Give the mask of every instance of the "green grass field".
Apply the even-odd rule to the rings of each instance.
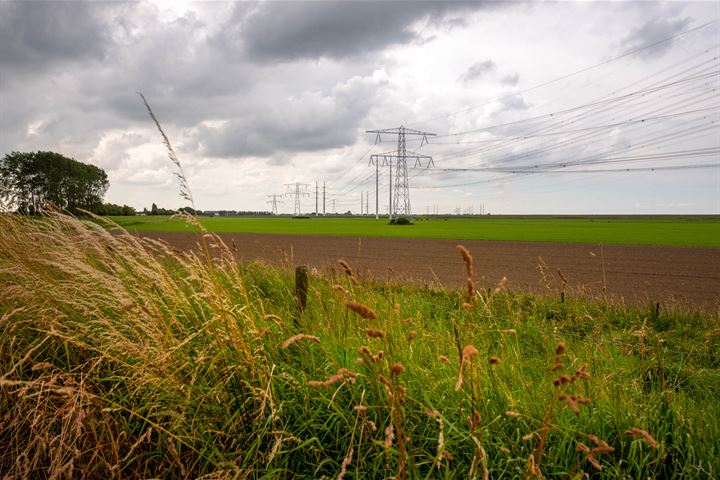
[[[720,247],[720,219],[692,217],[682,218],[505,218],[492,217],[482,218],[444,218],[418,219],[413,226],[389,226],[386,219],[333,217],[302,219],[294,219],[287,217],[200,217],[200,221],[211,232],[226,233],[296,234],[377,237],[395,237],[473,240],[504,240],[552,242]],[[131,231],[147,231],[170,232],[189,231],[193,229],[182,220],[165,217],[139,217],[111,217],[114,221]]]
[[[292,274],[260,264],[239,265],[229,249],[211,260],[200,255],[178,255],[152,239],[113,234],[94,224],[57,214],[40,223],[12,215],[0,216],[0,444],[0,471],[9,478],[87,478],[240,479],[340,478],[453,479],[457,478],[534,479],[708,479],[720,476],[720,330],[717,316],[668,310],[634,309],[606,302],[592,303],[574,295],[541,297],[488,291],[404,287],[395,283],[371,284],[346,274],[324,277],[311,273],[306,309],[298,310]],[[472,270],[468,255],[459,275]]]

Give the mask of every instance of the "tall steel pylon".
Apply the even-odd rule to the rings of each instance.
[[[276,215],[278,214],[278,210],[277,206],[279,203],[283,203],[282,201],[278,201],[277,198],[283,196],[283,194],[274,194],[270,195],[266,195],[272,199],[273,200],[269,200],[265,203],[272,204],[272,214]]]
[[[288,192],[284,195],[289,196],[294,196],[295,198],[294,216],[301,216],[300,201],[301,196],[308,196],[309,198],[309,193],[305,192],[308,186],[310,185],[302,183],[297,182],[284,185],[289,188],[294,185],[295,191]]]
[[[391,194],[390,219],[395,215],[412,215],[409,188],[409,179],[407,169],[407,159],[414,159],[414,166],[422,166],[423,160],[427,160],[427,167],[434,165],[432,157],[407,151],[406,140],[406,135],[413,135],[422,136],[421,145],[428,142],[428,137],[436,134],[406,128],[402,126],[396,128],[377,130],[367,130],[366,133],[376,133],[376,143],[381,142],[381,134],[398,134],[398,144],[397,151],[371,155],[370,163],[376,165],[376,178],[378,163],[383,158],[383,166],[389,165],[392,173],[392,160],[395,159],[395,175],[394,184],[390,184],[391,192],[394,190],[394,195]],[[378,188],[376,179],[376,195]]]

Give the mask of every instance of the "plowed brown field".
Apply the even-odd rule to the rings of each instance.
[[[235,243],[238,261],[262,260],[279,266],[306,265],[324,271],[331,269],[339,270],[337,259],[345,259],[362,275],[378,279],[388,278],[415,284],[432,283],[454,288],[463,286],[465,281],[462,260],[455,247],[460,242],[470,250],[474,258],[476,282],[480,288],[493,288],[503,277],[507,277],[507,288],[514,291],[526,291],[556,295],[561,286],[557,268],[566,276],[571,293],[594,297],[602,295],[604,285],[610,297],[634,305],[647,305],[651,302],[717,313],[720,306],[720,248],[701,248],[623,245],[604,245],[529,242],[340,237],[227,233],[218,235],[229,245]],[[143,235],[162,239],[179,249],[196,248],[197,236],[192,234],[143,232]]]

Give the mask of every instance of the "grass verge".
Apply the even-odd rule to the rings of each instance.
[[[0,471],[13,478],[383,478],[584,478],[585,472],[596,478],[716,478],[720,471],[720,331],[717,318],[679,312],[654,313],[571,299],[567,301],[474,289],[471,252],[463,252],[469,287],[463,292],[359,282],[346,263],[344,273],[328,278],[311,274],[307,309],[298,312],[290,273],[260,264],[238,265],[232,250],[211,234],[201,238],[214,257],[176,252],[165,244],[53,213],[43,223],[12,215],[0,215],[0,445]]]

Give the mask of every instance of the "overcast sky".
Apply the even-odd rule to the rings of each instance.
[[[720,116],[718,108],[720,26],[719,2],[584,2],[572,3],[410,2],[76,2],[1,1],[0,6],[0,155],[11,151],[52,150],[105,169],[112,183],[105,200],[137,207],[185,205],[159,137],[136,92],[143,91],[177,151],[199,209],[267,210],[268,194],[286,193],[286,183],[301,182],[311,185],[302,210],[315,210],[315,182],[327,184],[327,211],[360,211],[360,192],[370,192],[370,211],[375,211],[375,168],[367,166],[371,155],[396,149],[397,137],[366,134],[365,130],[404,126],[438,134],[426,145],[408,136],[408,148],[433,157],[433,168],[409,166],[413,212],[468,210],[507,213],[720,213]],[[387,211],[388,168],[380,169],[380,211]],[[292,199],[287,197],[280,211],[292,211]]]

